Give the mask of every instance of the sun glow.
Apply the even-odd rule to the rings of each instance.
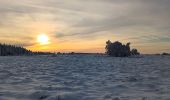
[[[40,45],[45,45],[49,44],[49,37],[45,34],[40,34],[42,35],[38,35],[37,39],[38,43],[42,44]]]

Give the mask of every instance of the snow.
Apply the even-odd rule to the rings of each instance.
[[[56,57],[44,56],[26,56],[0,57],[0,100],[170,100],[170,56],[159,56],[153,55],[140,57],[120,58],[103,56],[95,55],[61,55]]]

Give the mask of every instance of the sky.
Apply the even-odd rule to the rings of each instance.
[[[170,0],[0,0],[0,43],[4,43],[18,45],[34,51],[66,52],[92,52],[90,53],[99,52],[105,52],[105,45],[107,40],[116,41],[120,41],[124,43],[131,42],[131,47],[136,48],[142,53],[153,53],[170,52]],[[45,34],[49,39],[48,44],[42,44],[37,41],[38,35]]]

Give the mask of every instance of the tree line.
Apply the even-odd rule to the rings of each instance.
[[[54,53],[46,52],[32,52],[31,50],[27,50],[26,48],[18,46],[13,45],[1,44],[0,45],[0,56],[11,56],[26,55],[47,55],[52,54]]]

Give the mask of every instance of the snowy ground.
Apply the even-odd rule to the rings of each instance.
[[[118,58],[102,56],[92,55],[63,55],[65,56],[51,57],[42,56],[24,57],[0,57],[0,100],[170,100],[170,56],[145,56],[141,58]]]

